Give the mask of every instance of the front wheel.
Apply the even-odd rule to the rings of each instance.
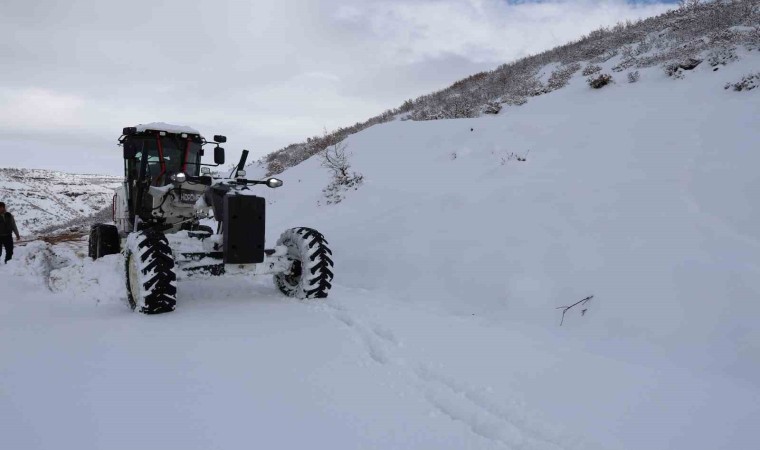
[[[283,233],[276,244],[288,247],[288,257],[294,261],[289,272],[274,275],[274,282],[281,292],[288,296],[302,299],[313,298],[326,298],[332,285],[333,273],[333,262],[330,257],[332,253],[324,236],[314,229],[300,227],[287,230]]]
[[[176,275],[174,271],[175,264],[172,252],[167,239],[163,233],[153,230],[146,230],[128,235],[126,247],[126,271],[128,300],[132,309],[145,314],[155,314],[173,311],[176,304]]]

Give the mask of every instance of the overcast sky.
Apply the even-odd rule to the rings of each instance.
[[[564,43],[601,26],[660,13],[674,6],[670,1],[578,0],[512,1],[500,0],[120,0],[1,0],[0,5],[0,166],[47,168],[90,173],[121,173],[120,150],[115,144],[123,126],[158,121],[194,126],[206,135],[226,134],[229,159],[237,159],[240,149],[247,148],[257,157],[330,129],[364,120],[409,99],[440,89],[463,77]]]

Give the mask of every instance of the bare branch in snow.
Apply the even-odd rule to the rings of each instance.
[[[560,325],[561,326],[563,325],[565,316],[568,311],[572,308],[578,305],[585,305],[589,303],[595,296],[591,295],[571,305],[567,306],[561,306],[554,309],[563,309],[562,317]],[[584,316],[588,309],[588,307],[581,310],[581,315]]]

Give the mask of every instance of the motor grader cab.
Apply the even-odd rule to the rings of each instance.
[[[125,179],[114,195],[114,224],[95,224],[90,229],[89,254],[94,259],[124,251],[128,302],[133,309],[148,314],[168,312],[175,309],[177,274],[222,276],[226,274],[255,275],[271,274],[278,289],[286,295],[301,298],[325,298],[328,294],[333,276],[331,254],[323,235],[315,230],[303,227],[286,230],[272,249],[265,247],[266,201],[252,190],[260,184],[274,189],[283,185],[280,179],[252,180],[245,178],[246,149],[229,177],[213,176],[209,167],[225,163],[225,151],[219,144],[226,143],[226,136],[215,135],[213,141],[208,141],[195,129],[161,123],[125,127],[118,141],[123,148]],[[206,146],[213,146],[214,164],[203,164]]]
[[[174,127],[163,124],[150,124],[133,127],[125,127],[119,141],[123,148],[125,177],[125,183],[121,190],[117,192],[117,202],[121,207],[116,224],[122,233],[143,223],[161,222],[172,227],[192,225],[193,206],[203,194],[210,178],[208,165],[203,165],[204,147],[209,143],[196,130],[185,127]],[[225,151],[219,144],[226,142],[226,136],[215,135],[212,143],[214,147],[214,165],[225,164]],[[156,195],[163,188],[176,182],[179,189],[168,197]]]

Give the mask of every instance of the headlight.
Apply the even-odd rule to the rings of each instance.
[[[175,183],[181,184],[185,182],[187,179],[186,173],[180,172],[175,174],[171,175],[170,180]]]
[[[271,188],[275,188],[279,187],[283,185],[283,181],[276,178],[270,178],[266,180],[266,184]]]

